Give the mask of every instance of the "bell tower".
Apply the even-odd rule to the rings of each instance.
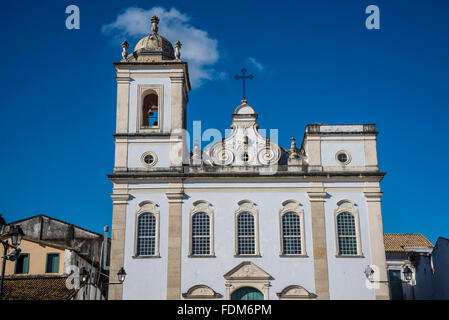
[[[177,40],[174,48],[168,40],[160,35],[158,26],[159,20],[155,15],[151,20],[151,33],[140,40],[136,45],[133,52],[128,53],[129,43],[125,40],[122,44],[122,60],[114,64],[117,74],[117,107],[115,143],[116,147],[114,173],[126,171],[143,171],[166,168],[181,167],[184,158],[189,156],[184,146],[184,136],[179,134],[186,126],[186,110],[190,88],[187,63],[181,60],[181,43]]]

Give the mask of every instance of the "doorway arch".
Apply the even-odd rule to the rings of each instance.
[[[251,287],[243,287],[234,291],[231,295],[231,300],[264,300],[264,296],[262,292],[261,292],[255,288]]]

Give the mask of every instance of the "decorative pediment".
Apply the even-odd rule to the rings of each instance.
[[[188,299],[214,299],[220,297],[220,294],[214,291],[213,289],[206,285],[198,285],[191,287],[187,292],[182,294],[183,298]]]
[[[247,261],[243,262],[234,268],[224,275],[225,280],[267,280],[272,279],[270,275],[259,267],[251,262]]]
[[[232,116],[233,122],[231,126],[232,131],[229,136],[207,148],[203,154],[203,158],[206,164],[212,165],[229,166],[267,166],[277,164],[281,158],[282,152],[281,148],[275,143],[270,140],[259,133],[258,126],[256,122],[258,116],[252,107],[247,104],[246,100],[243,100],[241,105],[239,105]]]
[[[276,293],[280,300],[281,299],[290,299],[294,300],[301,299],[311,299],[316,298],[316,295],[307,291],[306,289],[301,286],[297,285],[290,285],[282,290],[280,293]]]

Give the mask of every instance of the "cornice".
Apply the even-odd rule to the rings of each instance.
[[[380,202],[383,194],[383,192],[364,192],[364,196],[365,196],[367,202]]]
[[[128,194],[112,194],[110,195],[113,201],[113,204],[127,204],[128,199],[129,201],[130,195]]]
[[[326,193],[328,192],[316,191],[314,192],[307,192],[308,196],[309,196],[309,200],[312,202],[320,202],[324,201],[324,200],[328,194]]]
[[[380,182],[386,173],[378,172],[301,172],[279,171],[272,175],[262,175],[257,171],[250,172],[238,171],[212,171],[190,172],[185,168],[180,167],[175,170],[167,168],[161,170],[143,171],[139,170],[133,171],[117,171],[113,174],[109,174],[108,177],[112,182],[119,183],[124,183],[127,181],[156,181],[154,180],[165,181],[175,178],[185,180],[204,180],[221,178],[226,179],[248,179],[257,181],[272,180],[316,181],[317,182],[335,182],[344,181],[357,182]]]

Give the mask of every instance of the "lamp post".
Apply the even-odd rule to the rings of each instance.
[[[406,280],[409,286],[411,292],[411,296],[412,300],[415,300],[415,297],[413,284],[412,282],[413,272],[410,268],[409,266],[405,266],[403,270],[404,277]]]
[[[86,269],[85,267],[82,267],[79,274],[80,282],[85,285],[95,285],[95,283],[91,282],[89,282],[89,278],[90,274],[89,273]],[[121,286],[125,280],[127,274],[124,268],[122,266],[121,268],[117,273],[118,282],[116,283],[107,283],[110,285],[115,285],[120,284]],[[102,284],[100,281],[100,285]],[[83,292],[83,296],[84,298],[84,294]],[[101,290],[101,285],[100,288]],[[101,293],[100,296],[101,298]]]
[[[403,273],[405,278],[407,281],[411,281],[412,279],[413,272],[412,271],[408,266],[405,266],[404,270],[403,268]]]
[[[5,272],[6,262],[7,260],[14,261],[20,256],[21,249],[18,248],[24,235],[24,234],[20,226],[12,226],[12,228],[8,234],[6,234],[6,240],[0,239],[0,241],[3,246],[3,252],[2,259],[3,257],[2,265],[2,269],[0,281],[0,300],[4,299],[3,298],[3,285]],[[6,226],[6,222],[0,214],[0,235],[2,238],[5,236]],[[12,253],[8,254],[9,249],[15,249]],[[9,243],[8,238],[11,238],[11,244]]]

